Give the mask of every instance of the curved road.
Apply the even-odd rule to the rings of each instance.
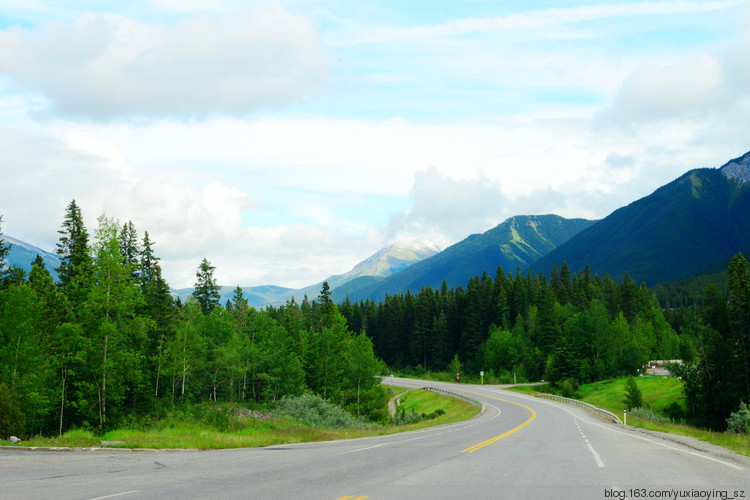
[[[709,445],[687,446],[674,441],[602,421],[580,408],[502,390],[495,386],[462,385],[402,379],[390,380],[403,387],[434,386],[466,394],[486,404],[486,413],[466,422],[395,435],[340,441],[217,451],[150,452],[102,451],[67,453],[0,449],[0,499],[58,498],[63,499],[212,498],[361,499],[554,498],[750,498],[750,460],[727,451],[715,453]]]

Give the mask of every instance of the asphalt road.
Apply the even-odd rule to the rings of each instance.
[[[439,386],[455,392],[461,391],[486,404],[484,414],[466,422],[395,435],[343,441],[276,446],[266,448],[213,451],[135,452],[123,451],[55,452],[0,450],[0,499],[171,499],[215,498],[290,499],[412,499],[517,498],[541,499],[670,498],[750,498],[750,459],[686,439],[688,445],[651,434],[608,423],[577,407],[501,390],[496,386],[460,385],[396,379],[397,384],[408,387]]]

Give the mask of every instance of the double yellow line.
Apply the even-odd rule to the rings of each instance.
[[[465,392],[491,398],[497,400],[522,407],[530,411],[531,413],[531,417],[520,425],[500,435],[496,436],[462,451],[461,453],[471,453],[492,444],[497,441],[512,434],[526,426],[536,418],[536,412],[531,408],[522,404],[488,395],[470,391],[462,390],[462,392]]]

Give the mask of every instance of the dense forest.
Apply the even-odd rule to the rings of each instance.
[[[313,392],[357,415],[373,419],[385,419],[385,394],[376,377],[388,367],[420,371],[448,371],[476,376],[483,370],[489,379],[506,382],[544,379],[569,391],[579,384],[613,376],[636,374],[649,359],[682,359],[688,407],[684,416],[709,427],[724,428],[726,418],[750,392],[750,281],[747,261],[739,254],[729,264],[729,300],[709,286],[699,306],[662,309],[649,289],[625,276],[621,282],[584,271],[571,275],[567,263],[553,269],[551,276],[498,272],[474,277],[463,287],[420,290],[386,297],[382,303],[370,301],[334,303],[326,283],[315,300],[289,301],[285,306],[256,310],[248,306],[239,285],[228,303],[221,305],[213,267],[205,258],[198,266],[193,296],[183,304],[170,293],[147,231],[140,239],[132,223],[120,224],[102,215],[91,242],[75,200],[67,207],[56,250],[62,259],[56,284],[39,257],[28,274],[15,267],[0,266],[0,435],[56,434],[79,427],[102,431],[142,418],[154,418],[171,407],[208,401],[224,401],[263,406],[285,395]],[[0,263],[9,250],[0,235]]]
[[[147,231],[139,242],[133,223],[120,224],[101,216],[91,243],[79,208],[73,200],[67,208],[56,251],[62,258],[57,284],[38,258],[28,276],[19,268],[0,267],[0,435],[59,434],[73,427],[102,431],[152,416],[177,405],[206,401],[226,401],[263,405],[287,395],[314,392],[355,414],[375,419],[384,418],[386,396],[375,375],[383,369],[366,335],[351,333],[325,287],[316,302],[291,303],[274,311],[257,311],[249,307],[239,286],[226,306],[219,304],[218,286],[213,277],[214,268],[205,258],[197,269],[194,297],[182,304],[172,298]],[[10,248],[0,240],[0,260]]]
[[[643,283],[639,286],[626,275],[619,284],[607,276],[592,276],[587,268],[572,276],[566,263],[554,268],[548,280],[544,275],[507,274],[499,267],[494,279],[485,274],[471,279],[466,287],[432,289],[426,286],[417,294],[406,293],[388,297],[383,303],[345,301],[339,309],[353,329],[367,332],[372,339],[376,354],[391,366],[410,366],[425,370],[467,371],[476,375],[481,371],[502,382],[545,380],[572,393],[578,384],[616,376],[637,374],[648,360],[682,360],[685,364],[672,367],[684,380],[688,406],[683,410],[674,409],[673,415],[710,428],[725,429],[727,417],[750,397],[750,273],[746,259],[740,253],[731,260],[728,272],[728,301],[715,286],[708,285],[698,306],[663,309]]]
[[[439,291],[426,287],[415,295],[408,293],[388,297],[380,304],[370,301],[353,304],[346,300],[339,308],[352,328],[367,332],[373,340],[376,352],[389,366],[419,366],[424,370],[444,370],[456,365],[455,356],[466,371],[477,374],[481,371],[490,372],[504,381],[523,380],[547,380],[554,383],[569,378],[580,383],[618,375],[636,373],[648,359],[693,359],[693,339],[680,337],[666,321],[661,309],[644,285],[639,286],[626,275],[620,284],[607,277],[593,276],[586,270],[572,276],[564,262],[559,271],[555,267],[549,279],[541,275],[506,274],[500,267],[493,279],[486,274],[471,279],[466,288],[449,289],[444,284]]]

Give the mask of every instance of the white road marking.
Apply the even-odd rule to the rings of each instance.
[[[597,463],[598,467],[602,468],[603,467],[605,466],[597,452],[594,449],[588,441],[587,442],[587,447],[594,457],[594,458]]]
[[[131,490],[133,491],[122,492],[104,496],[97,497],[89,499],[90,500],[102,500],[131,494],[138,493],[138,490]]]
[[[699,453],[679,448],[651,439],[623,432],[615,429],[610,426],[606,426],[592,421],[581,418],[585,422],[597,426],[609,431],[633,438],[645,441],[671,450],[680,453],[691,455],[711,461],[739,470],[745,470],[745,468],[740,466]],[[554,407],[567,412],[576,418],[580,418],[568,409],[556,404],[550,402],[542,401],[538,398],[526,397],[515,395],[521,399],[531,400]]]

